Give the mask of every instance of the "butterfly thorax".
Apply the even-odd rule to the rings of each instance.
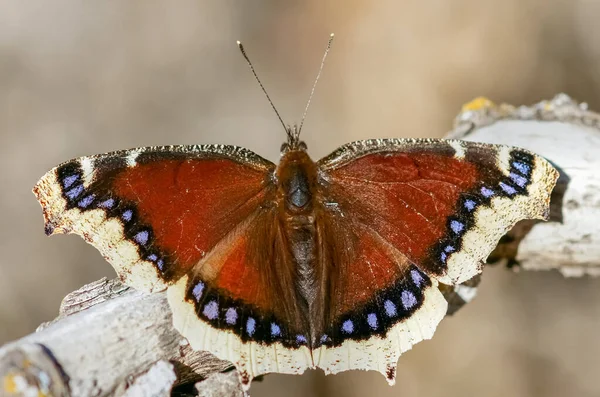
[[[276,172],[278,184],[277,204],[279,209],[280,218],[290,254],[297,267],[296,278],[297,292],[306,305],[306,314],[308,317],[316,304],[315,299],[317,295],[317,276],[315,271],[316,251],[315,195],[317,194],[317,167],[315,163],[308,155],[305,150],[299,149],[284,153]]]

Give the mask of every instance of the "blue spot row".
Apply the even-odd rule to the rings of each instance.
[[[125,232],[126,237],[137,244],[141,250],[140,256],[155,264],[160,271],[164,271],[165,265],[165,261],[155,253],[145,251],[150,246],[151,240],[151,229],[148,227],[131,231],[128,227],[137,226],[137,222],[134,222],[135,210],[133,207],[118,209],[118,207],[125,207],[114,197],[98,194],[98,190],[92,185],[89,190],[85,188],[82,182],[81,171],[79,164],[74,162],[58,168],[57,174],[63,191],[63,196],[67,201],[69,208],[74,207],[84,210],[95,208],[104,210],[108,217],[119,217],[124,226],[127,226]]]
[[[414,308],[417,304],[418,300],[414,293],[408,290],[403,290],[400,297],[400,301],[404,309],[408,311]],[[386,299],[383,303],[384,314],[391,319],[397,317],[398,313],[398,308],[392,300]],[[343,321],[341,327],[341,331],[343,334],[350,335],[354,333],[355,329],[355,324],[353,320],[349,319]],[[366,315],[367,325],[373,330],[378,330],[379,326],[379,321],[376,313],[371,312]]]
[[[257,319],[251,316],[244,319],[240,317],[239,311],[243,310],[229,304],[225,304],[223,309],[226,308],[223,318],[227,326],[231,327],[242,326],[246,335],[251,338],[256,337],[261,338],[258,333],[259,329]],[[219,302],[220,298],[210,298],[206,296],[207,302],[199,306],[199,312],[204,318],[210,322],[214,322],[220,319],[221,314],[221,310]],[[191,288],[191,294],[196,302],[200,303],[203,299],[206,292],[206,283],[199,281]],[[271,321],[268,325],[267,330],[272,340],[279,340],[284,336],[284,332],[279,323]],[[296,345],[300,345],[307,344],[307,339],[305,335],[299,334],[294,336]]]
[[[533,155],[520,150],[513,150],[510,155],[510,169],[507,174],[498,169],[489,173],[484,180],[484,184],[462,195],[458,204],[456,213],[450,216],[447,221],[445,237],[432,247],[430,264],[438,274],[443,274],[447,267],[448,260],[453,253],[461,249],[462,242],[465,232],[475,225],[474,214],[479,206],[489,206],[491,200],[495,197],[505,197],[511,199],[520,194],[526,194],[527,185],[531,182],[531,173],[533,169]]]

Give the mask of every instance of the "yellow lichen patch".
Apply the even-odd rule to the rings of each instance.
[[[14,375],[10,374],[7,375],[3,377],[3,391],[7,393],[16,394],[18,390],[17,383],[16,381],[15,383]]]
[[[467,103],[462,106],[462,112],[472,111],[476,111],[482,109],[494,107],[496,106],[492,101],[484,97],[478,97]]]
[[[25,377],[20,374],[16,373],[9,373],[3,377],[2,385],[2,389],[0,391],[2,391],[2,396],[8,396],[10,395],[21,396],[25,395],[30,396],[37,395],[37,397],[49,397],[50,395],[47,390],[41,390],[37,385],[33,385],[28,383]]]

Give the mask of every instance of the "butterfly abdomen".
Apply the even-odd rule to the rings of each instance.
[[[294,150],[286,153],[281,160],[277,170],[278,192],[278,203],[280,217],[292,260],[296,267],[296,276],[295,285],[299,296],[305,304],[305,316],[310,317],[316,302],[318,281],[315,266],[317,253],[316,246],[316,229],[314,205],[316,199],[317,169],[316,165],[304,150]]]

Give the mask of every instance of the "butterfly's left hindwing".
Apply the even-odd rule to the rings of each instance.
[[[173,312],[174,325],[188,340],[195,350],[207,350],[219,357],[234,363],[239,373],[243,386],[248,389],[253,377],[272,372],[299,374],[313,367],[312,358],[307,344],[309,331],[308,319],[296,298],[294,280],[295,268],[286,255],[286,247],[278,237],[278,224],[274,208],[259,208],[227,237],[194,269],[168,289],[168,299]]]

